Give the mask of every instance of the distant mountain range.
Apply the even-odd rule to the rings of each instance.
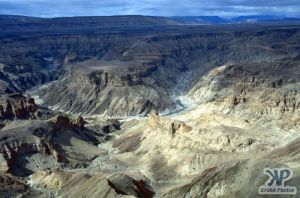
[[[233,18],[224,18],[217,16],[179,16],[167,17],[149,16],[135,15],[113,16],[84,16],[70,17],[48,18],[33,17],[12,15],[0,15],[0,31],[4,32],[11,31],[29,31],[42,30],[47,31],[59,29],[59,30],[76,29],[84,29],[111,28],[142,27],[165,26],[188,25],[202,25],[225,24],[250,23],[293,23],[300,24],[300,18],[288,18],[273,16],[261,15],[255,16],[241,16]]]
[[[180,23],[187,24],[192,24],[197,25],[204,24],[202,25],[211,24],[218,24],[239,23],[247,23],[266,22],[291,21],[295,21],[300,22],[300,18],[291,18],[274,16],[266,15],[253,15],[249,16],[242,16],[231,18],[224,18],[217,16],[178,16],[170,17],[174,20]]]

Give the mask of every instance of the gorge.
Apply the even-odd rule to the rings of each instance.
[[[0,182],[0,194],[4,197],[208,197],[258,197],[258,188],[268,180],[263,173],[264,168],[288,167],[293,170],[293,176],[287,184],[300,190],[299,176],[300,83],[300,22],[287,20],[252,23],[238,23],[205,25],[191,24],[175,18],[135,16],[43,18],[0,15]]]

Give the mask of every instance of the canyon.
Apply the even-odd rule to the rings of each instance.
[[[0,194],[4,197],[208,197],[260,197],[257,189],[269,179],[263,172],[265,167],[274,168],[288,167],[293,170],[293,176],[287,184],[300,190],[299,176],[300,82],[300,23],[296,21],[286,21],[203,25],[187,23],[186,19],[137,16],[47,18],[0,16],[0,181]]]

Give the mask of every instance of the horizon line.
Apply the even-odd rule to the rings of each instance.
[[[73,15],[67,16],[69,15],[63,16],[37,16],[31,15],[11,14],[1,14],[0,12],[0,16],[4,17],[2,16],[25,17],[37,18],[46,19],[65,18],[85,17],[114,17],[131,16],[150,17],[160,17],[165,18],[184,17],[218,17],[224,19],[233,19],[241,17],[273,17],[277,19],[300,19],[300,16],[293,16],[275,15],[267,15],[259,14],[255,15],[251,14],[247,15],[225,16],[215,15],[176,15],[172,16],[154,15],[146,15],[138,14],[110,15]]]

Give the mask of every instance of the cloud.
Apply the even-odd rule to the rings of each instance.
[[[184,15],[215,15],[228,16],[251,15],[276,15],[294,17],[300,17],[300,0],[175,0],[177,1],[171,0],[0,0],[0,14],[13,14],[20,15],[43,16],[53,17],[60,16],[114,15],[128,15],[132,14],[147,15],[171,16]]]

